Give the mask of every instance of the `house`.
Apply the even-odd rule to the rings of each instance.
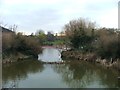
[[[0,55],[2,52],[2,28],[0,26]]]
[[[16,33],[4,27],[1,27],[0,25],[0,35],[3,39],[3,37],[8,38],[12,36],[12,35]]]
[[[14,32],[4,27],[1,27],[0,25],[0,31],[2,31],[2,33],[14,33]]]

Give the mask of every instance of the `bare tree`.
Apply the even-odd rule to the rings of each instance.
[[[16,24],[9,26],[9,28],[10,30],[15,32],[16,33],[18,26]]]
[[[74,36],[72,35],[76,33],[74,32],[78,32],[75,34],[80,34],[82,30],[82,32],[88,32],[86,33],[90,35],[92,31],[95,27],[95,22],[92,22],[86,19],[80,18],[79,19],[70,21],[69,23],[64,26],[64,28],[65,32],[68,37],[70,36],[70,37]]]
[[[4,22],[2,21],[0,21],[0,25],[1,27],[5,27],[9,24],[4,24]]]

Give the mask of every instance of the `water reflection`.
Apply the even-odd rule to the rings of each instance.
[[[85,62],[78,62],[78,61],[70,63],[60,64],[55,64],[49,65],[51,64],[46,64],[44,65],[39,62],[41,61],[33,60],[27,60],[18,63],[14,63],[10,65],[6,66],[7,65],[3,66],[3,74],[2,72],[3,80],[3,87],[10,87],[15,85],[15,87],[22,88],[108,88],[106,87],[111,88],[120,87],[120,81],[119,84],[117,78],[119,73],[117,71],[103,68],[99,65],[89,63]],[[53,48],[45,48],[42,55],[38,55],[40,56],[42,60],[53,60],[51,61],[59,60],[59,52],[57,49]]]
[[[15,63],[11,65],[4,65],[2,69],[3,69],[2,74],[2,76],[3,82],[2,82],[4,86],[2,87],[7,87],[5,86],[10,87],[12,86],[7,84],[11,84],[14,83],[14,84],[21,80],[25,80],[28,76],[28,74],[37,73],[38,72],[42,72],[44,68],[43,66],[39,61],[35,60],[30,60],[28,61],[27,59],[26,61],[18,62],[20,63]]]
[[[118,81],[116,77],[118,76],[118,73],[111,70],[105,69],[106,68],[101,68],[100,66],[92,64],[90,64],[86,62],[81,62],[78,64],[79,63],[75,63],[60,65],[56,65],[52,68],[58,73],[61,74],[63,82],[64,82],[71,88],[94,88],[92,87],[97,88],[114,88],[118,87]]]

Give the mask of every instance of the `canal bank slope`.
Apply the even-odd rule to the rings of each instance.
[[[107,67],[108,68],[114,68],[120,71],[120,59],[113,60],[112,57],[110,60],[103,58],[105,59],[103,59],[95,54],[96,53],[84,53],[84,54],[78,51],[74,51],[70,50],[72,51],[68,50],[70,51],[63,51],[61,54],[62,59],[66,60],[70,60],[73,61],[71,60],[85,61],[95,63],[99,63],[103,66]]]

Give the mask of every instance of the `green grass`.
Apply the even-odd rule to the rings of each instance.
[[[45,45],[59,45],[64,44],[64,41],[62,40],[57,40],[53,41],[52,42],[50,41],[46,41],[42,44]]]

